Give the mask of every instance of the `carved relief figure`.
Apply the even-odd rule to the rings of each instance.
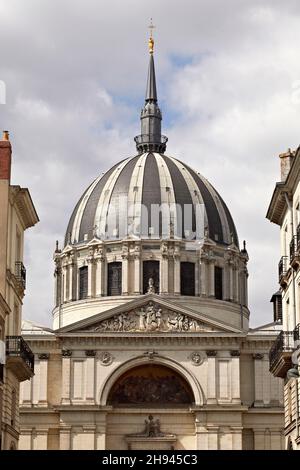
[[[131,312],[121,313],[103,321],[98,325],[90,328],[94,331],[100,331],[107,332],[111,331],[120,332],[126,332],[130,331],[135,332],[146,332],[157,331],[168,332],[172,331],[177,332],[194,332],[207,330],[212,332],[212,328],[208,327],[197,320],[183,314],[161,309],[156,306],[153,302],[149,302],[148,306]]]

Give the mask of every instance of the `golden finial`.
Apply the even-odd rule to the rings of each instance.
[[[150,20],[149,30],[150,28],[150,37],[148,43],[149,49],[149,53],[152,54],[153,54],[154,50],[154,44],[153,33],[153,29],[156,27],[153,24],[152,17]]]

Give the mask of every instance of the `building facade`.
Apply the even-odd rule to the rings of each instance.
[[[300,147],[295,151],[289,151],[280,155],[281,171],[281,181],[276,184],[266,218],[280,227],[280,246],[281,256],[279,264],[279,278],[280,290],[272,297],[275,315],[278,321],[282,323],[282,330],[279,334],[270,352],[270,370],[275,377],[283,378],[284,386],[285,428],[285,445],[287,449],[300,449],[299,423],[300,390],[299,381],[299,363],[300,351],[299,347],[300,317],[300,183]]]
[[[21,335],[21,321],[22,301],[24,296],[26,284],[26,272],[23,262],[24,233],[26,229],[35,225],[38,221],[38,217],[31,199],[28,189],[10,184],[11,166],[11,158],[12,152],[8,132],[4,132],[0,145],[0,277],[0,407],[1,442],[0,449],[16,449],[18,445],[19,431],[19,383],[33,376],[34,362],[33,354]]]
[[[247,253],[245,243],[241,250],[232,217],[222,198],[206,179],[183,162],[165,154],[168,139],[161,134],[161,112],[158,105],[153,54],[153,39],[149,38],[150,58],[145,104],[141,113],[141,134],[135,138],[137,154],[118,163],[92,183],[77,203],[67,227],[64,247],[55,249],[55,301],[52,330],[27,322],[23,324],[23,334],[35,354],[35,376],[22,384],[20,400],[21,412],[21,449],[280,449],[283,445],[283,393],[281,380],[272,376],[268,370],[268,352],[277,334],[277,324],[272,324],[249,330]]]

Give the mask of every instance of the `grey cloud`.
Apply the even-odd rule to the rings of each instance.
[[[7,84],[7,105],[0,105],[2,128],[10,129],[14,153],[13,182],[29,187],[41,218],[40,224],[27,233],[28,289],[24,307],[24,316],[50,325],[53,300],[53,270],[52,255],[56,239],[62,241],[69,217],[80,195],[93,179],[119,160],[134,153],[133,136],[139,132],[139,111],[143,101],[147,67],[147,24],[151,15],[156,25],[156,64],[159,83],[159,95],[165,118],[165,132],[169,137],[168,151],[196,168],[210,180],[228,204],[236,223],[240,240],[247,239],[250,256],[250,300],[253,324],[271,320],[269,300],[273,291],[277,290],[276,263],[279,256],[278,229],[264,219],[275,181],[279,178],[279,166],[276,155],[287,148],[298,146],[298,126],[300,105],[291,100],[293,82],[300,78],[300,68],[298,57],[300,4],[296,1],[262,0],[241,1],[155,0],[151,2],[136,0],[71,0],[13,0],[0,3],[0,40],[2,45],[0,78]]]

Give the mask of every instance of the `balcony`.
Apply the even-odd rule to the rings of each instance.
[[[34,375],[34,355],[28,345],[22,337],[23,336],[6,336],[6,368],[11,370],[17,377],[20,382],[28,379]]]
[[[274,343],[269,352],[269,363],[270,367],[269,369],[272,374],[277,377],[285,378],[287,372],[292,366],[292,354],[294,350],[294,331],[281,331],[277,337]]]
[[[278,267],[279,283],[283,288],[286,287],[288,278],[288,257],[286,256],[282,256],[279,262]]]
[[[134,140],[136,143],[137,150],[140,152],[149,152],[147,151],[161,152],[163,153],[166,149],[166,144],[168,140],[167,136],[156,134],[143,134],[135,137]]]
[[[294,337],[294,341],[297,342],[298,342],[295,346],[295,348],[300,346],[300,323],[298,323],[293,331]]]
[[[21,261],[17,261],[16,263],[15,261],[15,277],[18,282],[22,287],[23,290],[27,289],[26,288],[26,269],[22,262]]]
[[[300,264],[300,249],[299,251],[300,245],[298,235],[294,235],[296,236],[293,236],[291,241],[290,244],[290,263],[292,268],[296,270],[297,270]],[[299,226],[297,229],[297,234],[298,232],[298,230]]]

